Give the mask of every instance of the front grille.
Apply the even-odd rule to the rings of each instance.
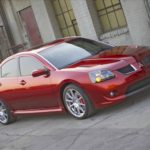
[[[146,65],[150,64],[150,56],[148,56],[144,57],[144,59],[142,61],[144,65]]]
[[[145,78],[144,80],[139,81],[136,83],[130,86],[129,87],[126,93],[127,94],[131,93],[146,86],[150,85],[150,77],[147,77],[149,78]]]
[[[119,71],[119,72],[123,74],[129,74],[135,71],[136,70],[132,65],[128,65],[124,67],[117,70]]]

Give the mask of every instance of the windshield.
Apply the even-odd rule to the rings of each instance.
[[[66,43],[62,43],[52,47],[46,49],[38,53],[42,56],[49,62],[55,66],[56,68],[61,69],[66,67],[79,61],[96,54],[107,49],[111,49],[112,47],[103,43],[98,42],[91,40],[80,38],[72,40],[70,42]]]

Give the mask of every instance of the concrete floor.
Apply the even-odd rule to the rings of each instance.
[[[16,122],[7,126],[0,125],[0,150],[150,150],[150,89],[129,98],[124,102],[116,106],[102,110],[92,117],[84,120],[77,120],[68,115],[64,114],[52,114],[45,116],[38,116],[22,117]]]

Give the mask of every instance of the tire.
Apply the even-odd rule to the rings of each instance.
[[[0,123],[4,125],[10,124],[11,123],[15,121],[15,118],[11,113],[9,109],[4,102],[0,101]]]
[[[67,86],[66,87],[63,92],[63,101],[66,108],[69,113],[74,117],[78,119],[84,119],[92,115],[95,111],[93,106],[87,95],[85,93],[81,88],[75,85],[71,84]]]

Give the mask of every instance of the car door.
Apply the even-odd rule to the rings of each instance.
[[[20,72],[21,76],[18,79],[18,84],[20,88],[20,93],[19,91],[20,99],[16,105],[18,109],[39,109],[50,108],[54,108],[58,106],[58,102],[53,98],[53,85],[51,85],[51,76],[47,77],[44,76],[44,75],[37,77],[33,77],[32,74],[33,71],[44,68],[45,66],[36,58],[32,56],[21,56],[19,59]]]
[[[9,104],[13,109],[14,107],[13,103],[14,104],[17,101],[18,97],[19,86],[18,85],[18,78],[19,74],[18,63],[17,58],[15,58],[8,60],[8,61],[3,64],[2,63],[1,70],[0,87],[0,99],[5,100],[5,102]]]

